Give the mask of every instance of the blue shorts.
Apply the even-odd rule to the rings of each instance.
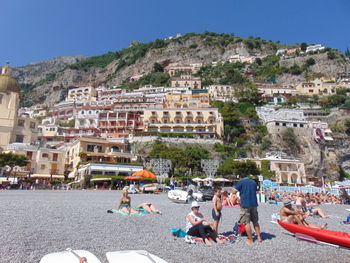
[[[212,217],[214,221],[220,221],[222,214],[220,210],[219,212],[219,217],[218,215],[217,217],[214,209],[212,209]]]

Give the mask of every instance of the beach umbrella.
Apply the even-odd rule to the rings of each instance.
[[[155,174],[149,171],[145,170],[140,170],[142,171],[134,172],[136,173],[132,174],[132,177],[139,177],[137,176],[141,177],[146,178],[156,179],[158,177]]]
[[[205,182],[209,181],[213,181],[215,179],[208,177],[204,179],[201,181],[205,181]]]
[[[262,186],[266,188],[277,186],[279,185],[277,183],[267,179],[266,179],[264,180],[263,181]]]
[[[215,182],[230,182],[230,180],[225,178],[216,178],[212,180]]]
[[[192,181],[195,182],[199,182],[203,181],[201,178],[197,177],[195,178],[193,178]]]

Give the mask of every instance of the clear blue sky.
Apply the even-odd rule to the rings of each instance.
[[[0,0],[0,65],[9,60],[12,66],[19,66],[57,56],[66,56],[83,55],[88,56],[100,54],[110,51],[116,51],[127,46],[133,40],[147,42],[179,33],[211,31],[221,33],[233,33],[239,37],[257,36],[267,40],[279,40],[283,43],[320,43],[343,51],[350,46],[350,0],[189,0],[34,0]]]

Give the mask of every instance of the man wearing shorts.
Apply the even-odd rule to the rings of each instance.
[[[246,177],[239,175],[240,181],[234,186],[233,193],[239,192],[241,200],[240,209],[240,218],[239,222],[245,225],[245,230],[249,239],[245,242],[248,244],[252,244],[253,242],[252,232],[250,222],[252,222],[259,242],[262,242],[260,227],[258,221],[258,213],[257,209],[258,203],[256,194],[258,189],[256,182]]]

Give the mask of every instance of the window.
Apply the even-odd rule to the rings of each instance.
[[[47,153],[43,153],[42,156],[44,158],[48,158],[48,154]]]
[[[53,161],[57,161],[58,159],[58,154],[57,153],[53,153]]]
[[[280,125],[279,122],[276,122],[275,125],[278,126]]]
[[[30,127],[31,129],[35,129],[36,125],[35,122],[30,122]]]
[[[93,152],[94,150],[94,145],[88,144],[87,147],[87,151],[89,152]]]
[[[43,170],[44,170],[46,166],[44,165],[46,164],[41,164],[40,169]]]
[[[16,135],[16,142],[21,143],[25,142],[24,141],[24,135]]]
[[[313,93],[315,91],[313,89],[309,89],[309,93]]]
[[[19,121],[18,119],[18,126],[20,127],[24,127],[24,125],[25,121],[20,119]]]
[[[286,123],[283,123],[282,126],[287,126]]]
[[[303,124],[299,124],[301,125],[299,126],[303,128],[305,126]]]
[[[295,123],[294,122],[293,127],[297,127],[297,124]]]
[[[95,146],[97,147],[99,153],[103,152],[102,151],[102,146],[100,145]]]

